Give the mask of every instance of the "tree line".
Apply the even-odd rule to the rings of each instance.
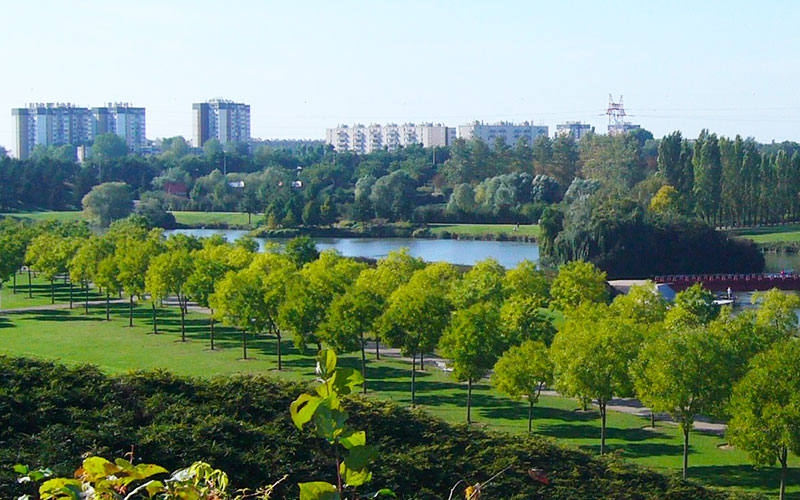
[[[129,299],[129,325],[133,325],[134,296],[151,304],[153,333],[157,335],[159,302],[174,296],[181,313],[181,336],[185,342],[185,318],[190,300],[210,309],[209,338],[213,350],[216,320],[241,330],[242,358],[247,358],[248,336],[271,335],[277,338],[277,368],[282,369],[281,336],[290,335],[299,350],[328,346],[338,352],[359,352],[366,392],[367,339],[373,340],[377,360],[381,343],[396,348],[411,359],[411,402],[416,403],[416,370],[424,370],[424,357],[436,351],[449,360],[454,378],[467,383],[466,419],[470,424],[472,387],[491,372],[494,384],[514,398],[526,397],[531,430],[531,410],[544,387],[551,387],[588,405],[597,404],[601,420],[600,452],[605,453],[607,407],[614,397],[638,397],[655,412],[667,412],[679,424],[684,440],[684,476],[688,469],[690,431],[698,414],[729,419],[729,438],[760,464],[780,463],[785,481],[788,452],[797,453],[800,442],[796,399],[800,385],[800,368],[796,365],[799,297],[774,291],[758,296],[760,307],[735,314],[714,304],[714,295],[696,286],[678,294],[673,304],[668,304],[652,285],[633,288],[629,294],[610,298],[605,274],[587,261],[565,263],[552,278],[527,261],[508,271],[491,258],[465,270],[446,263],[426,263],[403,250],[391,253],[373,265],[342,257],[332,250],[319,253],[308,237],[291,240],[283,250],[276,244],[259,253],[256,241],[246,238],[231,244],[218,237],[200,239],[177,234],[165,239],[133,218],[115,223],[104,236],[87,236],[85,224],[50,224],[34,226],[5,222],[0,243],[3,282],[25,264],[52,280],[64,273],[87,289],[90,282],[106,291],[106,319],[109,296],[123,290]],[[557,329],[552,319],[564,316]]]
[[[312,144],[295,149],[261,146],[252,153],[236,145],[226,148],[212,140],[201,149],[191,149],[182,137],[165,140],[163,154],[147,156],[128,155],[112,147],[102,147],[89,159],[80,165],[60,148],[41,148],[23,162],[0,154],[0,210],[48,209],[59,210],[75,208],[94,185],[109,182],[126,182],[136,198],[158,204],[168,210],[231,211],[265,213],[273,226],[322,225],[344,220],[369,221],[376,219],[421,222],[537,222],[545,208],[594,183],[602,197],[632,201],[646,209],[697,218],[716,226],[749,225],[796,220],[800,206],[800,145],[795,143],[761,144],[751,139],[719,137],[705,130],[695,139],[686,139],[678,131],[657,140],[644,129],[616,136],[590,134],[577,142],[569,137],[539,137],[530,145],[523,139],[512,148],[499,139],[492,146],[477,140],[456,140],[451,146],[426,149],[416,146],[361,155]]]

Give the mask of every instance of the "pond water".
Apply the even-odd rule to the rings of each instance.
[[[490,257],[495,259],[506,268],[514,268],[521,260],[539,261],[539,249],[537,243],[489,241],[419,239],[406,238],[313,238],[320,250],[332,248],[349,257],[365,257],[377,259],[384,257],[391,251],[407,247],[411,255],[431,262],[443,261],[455,264],[470,265]],[[222,235],[229,241],[233,241],[247,234],[247,230],[185,229],[166,231],[166,234],[179,233],[201,237],[206,237],[216,234]],[[268,242],[286,243],[287,239],[275,239],[257,238],[262,248]]]
[[[407,246],[411,255],[422,258],[427,261],[443,261],[455,264],[470,265],[490,257],[495,259],[506,268],[514,268],[521,260],[539,261],[539,246],[535,243],[503,241],[447,240],[399,238],[315,238],[314,240],[320,250],[333,248],[339,251],[342,255],[350,257],[365,257],[378,259],[386,256],[391,251]],[[766,253],[766,262],[765,272],[800,271],[800,253]],[[177,229],[165,233],[179,233],[203,237],[219,234],[223,236],[229,241],[233,241],[249,233],[245,230],[203,229]],[[258,238],[262,249],[267,242],[285,243],[287,239],[274,239]]]

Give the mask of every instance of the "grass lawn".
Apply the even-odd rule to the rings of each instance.
[[[244,226],[248,225],[248,216],[246,213],[234,212],[202,212],[172,211],[177,223],[189,226],[198,227],[209,225],[219,225],[224,224],[236,226]],[[264,214],[252,214],[252,225],[254,226],[264,219]]]
[[[516,225],[512,224],[430,224],[430,229],[433,234],[438,234],[445,231],[455,234],[470,236],[481,236],[489,234],[499,234],[525,236],[538,237],[539,233],[539,225],[520,225],[518,230],[514,231]]]
[[[800,224],[793,223],[788,224],[769,226],[763,226],[747,228],[728,230],[728,234],[752,240],[757,243],[770,243],[777,242],[781,243],[788,242],[800,242]]]
[[[314,366],[313,357],[300,355],[287,339],[283,341],[284,371],[276,371],[276,340],[270,337],[249,337],[248,360],[242,360],[240,333],[217,326],[217,350],[209,350],[208,317],[194,312],[187,317],[187,343],[180,342],[179,314],[176,308],[159,309],[160,335],[152,335],[151,310],[145,305],[135,308],[135,327],[127,327],[127,304],[113,305],[112,321],[104,322],[104,306],[92,306],[90,316],[83,316],[83,309],[41,311],[0,316],[0,354],[58,360],[69,364],[92,363],[113,374],[135,369],[168,369],[179,374],[200,377],[238,373],[269,373],[285,379],[312,379]],[[744,453],[724,447],[725,440],[713,435],[694,432],[691,437],[690,476],[707,484],[718,486],[732,486],[771,492],[778,486],[778,470],[773,468],[756,470],[750,466]],[[653,467],[677,470],[681,463],[682,442],[677,427],[664,423],[651,430],[647,419],[611,411],[608,420],[608,446],[611,451],[637,463]],[[573,399],[544,396],[534,411],[536,433],[595,452],[599,449],[599,419],[596,411],[581,412]],[[466,387],[435,367],[430,367],[418,375],[417,401],[433,414],[452,422],[465,421]],[[512,432],[525,431],[527,407],[524,402],[510,401],[485,382],[475,386],[473,417],[481,426]],[[401,404],[410,404],[410,376],[408,363],[397,360],[375,361],[371,352],[367,375],[370,397],[390,399]],[[800,498],[800,461],[793,457],[790,479],[792,498]],[[342,365],[359,367],[359,357],[352,354],[342,356]]]
[[[63,222],[85,220],[83,211],[38,211],[36,212],[2,213],[0,213],[0,216],[6,216],[18,218],[25,218],[40,221],[48,221],[53,220]]]
[[[28,273],[18,273],[16,277],[17,281],[17,290],[15,294],[12,280],[3,283],[3,287],[0,291],[0,310],[31,307],[51,304],[51,283],[40,274],[31,280],[31,296],[29,296]],[[70,295],[70,286],[61,280],[56,280],[53,285],[53,289],[56,303],[68,303]],[[79,284],[74,284],[73,289],[73,297],[76,307],[82,307],[85,296],[83,289]],[[89,301],[105,299],[105,295],[100,295],[96,289],[92,288],[89,292]]]

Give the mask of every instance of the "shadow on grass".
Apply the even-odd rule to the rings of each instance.
[[[780,468],[774,467],[755,468],[749,465],[705,466],[691,467],[691,460],[688,474],[690,479],[699,480],[706,484],[719,487],[734,487],[750,489],[758,489],[766,492],[777,493],[780,482]],[[787,487],[797,487],[800,483],[800,468],[795,467],[788,470],[787,475]],[[800,491],[792,491],[791,493],[787,492],[786,499],[800,500]]]
[[[7,317],[3,316],[0,316],[0,329],[4,328],[8,328],[15,327],[14,323]]]
[[[571,422],[599,420],[599,414],[594,411],[576,411],[538,405],[534,405],[532,416],[534,420],[558,420]],[[528,407],[526,402],[516,402],[510,401],[507,407],[490,408],[483,411],[484,416],[491,418],[506,418],[527,421],[528,411]]]
[[[598,418],[596,425],[580,424],[547,424],[538,427],[537,433],[558,438],[577,439],[600,437],[600,423]],[[660,437],[662,438],[667,436],[657,431],[639,428],[621,428],[610,426],[606,427],[607,439],[612,439],[621,440],[629,442],[641,442]]]

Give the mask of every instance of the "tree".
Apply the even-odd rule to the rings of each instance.
[[[129,149],[124,139],[114,133],[98,134],[94,140],[91,151],[91,157],[101,161],[107,161],[121,158],[128,154]]]
[[[193,252],[194,268],[185,285],[187,296],[203,307],[210,307],[209,298],[214,293],[216,284],[223,279],[226,273],[232,269],[227,260],[227,255],[231,247],[223,242],[219,244],[208,244],[201,249]],[[214,312],[212,308],[209,319],[210,327],[210,348],[214,350]]]
[[[536,340],[529,340],[517,346],[513,346],[501,356],[495,365],[492,381],[499,391],[508,394],[514,401],[526,396],[528,403],[528,432],[532,432],[532,414],[533,406],[538,400],[542,387],[552,385],[554,367],[550,359],[547,347],[543,342]]]
[[[268,317],[264,312],[266,308],[261,279],[258,272],[250,268],[239,271],[232,271],[227,273],[224,279],[216,285],[214,294],[210,297],[209,302],[216,315],[224,324],[238,328],[241,332],[243,359],[247,359],[247,333],[255,334],[263,331],[267,327]]]
[[[83,208],[89,218],[94,219],[101,227],[108,227],[112,221],[124,218],[132,212],[133,208],[133,200],[131,191],[128,185],[123,182],[108,182],[93,187],[91,191],[83,198],[82,203]]]
[[[181,317],[181,341],[185,343],[185,317],[187,310],[187,304],[186,285],[193,271],[193,260],[188,248],[175,248],[152,258],[147,269],[145,289],[151,296],[153,312],[153,323],[154,333],[157,333],[156,320],[156,308],[155,301],[166,298],[171,294],[176,295]]]
[[[609,296],[606,281],[606,274],[597,268],[593,264],[581,261],[573,261],[559,267],[558,275],[553,282],[550,291],[552,298],[552,305],[560,310],[565,311],[577,307],[584,302],[607,303]]]
[[[646,284],[631,286],[627,294],[617,296],[613,301],[611,305],[611,310],[623,317],[631,320],[640,325],[657,325],[664,321],[667,311],[667,302],[653,282],[648,281]]]
[[[278,370],[282,370],[282,337],[281,330],[278,326],[280,309],[287,297],[287,289],[289,285],[296,277],[297,272],[294,263],[287,256],[268,252],[256,256],[248,269],[258,274],[261,280],[263,307],[261,313],[265,316],[268,332],[276,336],[276,350]]]
[[[516,294],[506,299],[500,310],[501,323],[503,327],[503,331],[508,345],[517,345],[529,340],[538,340],[549,346],[557,332],[551,320],[543,314],[539,297],[520,294]]]
[[[681,202],[678,191],[672,185],[663,185],[651,199],[649,206],[649,210],[654,213],[661,215],[676,215],[681,213]]]
[[[513,269],[507,271],[503,280],[503,287],[505,296],[510,297],[515,295],[519,295],[536,300],[540,307],[546,307],[550,297],[550,285],[544,272],[537,268],[536,264],[528,260],[523,260]]]
[[[164,251],[164,245],[161,239],[161,231],[153,230],[143,239],[132,237],[123,237],[117,243],[115,250],[115,260],[119,271],[118,280],[123,289],[129,297],[129,326],[133,327],[133,318],[134,296],[141,297],[145,294],[145,279],[151,258]]]
[[[756,356],[752,361],[750,371],[736,384],[730,405],[733,418],[729,421],[728,434],[732,443],[748,453],[752,461],[759,465],[774,465],[776,461],[781,464],[780,500],[784,500],[789,452],[800,455],[800,365],[797,361],[800,357],[800,343],[791,339],[775,344],[770,350]]]
[[[476,303],[465,309],[459,310],[454,313],[451,324],[445,331],[439,343],[443,355],[452,361],[454,375],[458,381],[467,381],[468,386],[467,399],[467,423],[471,424],[471,406],[472,386],[489,372],[496,362],[504,347],[500,324],[500,316],[494,304],[488,303]]]
[[[675,298],[674,305],[668,312],[665,318],[666,325],[671,328],[693,327],[706,325],[716,318],[719,313],[719,308],[714,302],[714,297],[713,293],[702,288],[701,284],[698,283],[683,291],[677,294]]]
[[[84,284],[85,290],[85,313],[88,314],[88,301],[89,281],[94,279],[98,274],[99,264],[105,259],[113,255],[114,248],[112,243],[107,239],[94,236],[82,243],[69,264],[71,281],[76,281]]]
[[[367,287],[363,286],[363,282],[359,279],[343,294],[336,297],[332,302],[325,323],[322,328],[322,338],[338,352],[349,352],[357,349],[361,350],[361,369],[364,380],[363,391],[367,393],[366,360],[366,348],[365,335],[381,312],[381,303]]]
[[[306,264],[314,261],[319,258],[319,252],[316,245],[310,237],[306,236],[299,236],[288,241],[285,247],[285,253],[299,269]]]
[[[629,374],[629,362],[637,356],[642,336],[635,324],[623,320],[611,314],[608,307],[603,304],[585,302],[577,308],[572,310],[561,330],[557,333],[551,347],[551,355],[554,366],[555,388],[564,394],[583,399],[596,399],[601,418],[601,436],[600,453],[605,454],[607,404],[614,397],[633,396],[633,386]]]
[[[488,301],[498,305],[503,301],[503,282],[506,270],[494,259],[490,258],[477,263],[458,280],[453,282],[450,300],[455,308],[465,309],[476,303]]]
[[[786,293],[776,289],[768,290],[770,291],[754,293],[752,299],[752,303],[761,303],[756,313],[756,323],[760,326],[773,329],[776,331],[778,337],[787,338],[797,333],[798,327],[798,317],[796,312],[800,307],[800,297],[793,293]]]
[[[43,233],[33,239],[26,252],[26,261],[36,270],[42,273],[51,283],[51,303],[55,303],[55,279],[58,274],[66,274],[69,270],[69,264],[79,245],[80,239],[76,237],[64,237],[51,233]]]
[[[689,433],[698,414],[712,413],[725,398],[727,376],[717,340],[703,328],[682,328],[653,339],[645,345],[638,357],[632,372],[638,398],[654,411],[667,412],[677,421],[684,437],[683,463],[682,472],[684,479],[688,472]]]
[[[444,263],[435,263],[415,272],[407,282],[394,290],[388,300],[386,308],[379,321],[379,334],[389,345],[400,349],[404,356],[412,356],[412,376],[411,387],[412,405],[415,404],[416,386],[416,356],[433,349],[449,322],[452,306],[447,298],[450,282],[456,278],[456,270],[452,265]]]

